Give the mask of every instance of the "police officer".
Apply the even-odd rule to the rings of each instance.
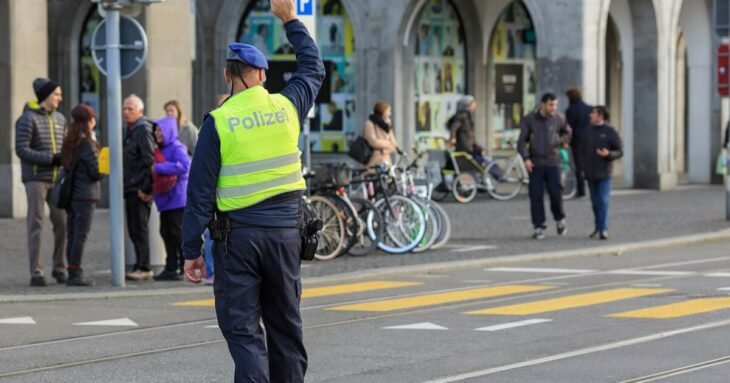
[[[263,86],[269,65],[261,51],[250,45],[235,43],[229,45],[224,76],[231,89],[230,98],[205,118],[192,162],[185,215],[183,252],[186,279],[199,284],[206,272],[201,254],[202,234],[211,221],[215,236],[214,257],[216,275],[214,286],[218,323],[235,364],[235,382],[303,382],[307,366],[299,307],[301,292],[300,263],[301,243],[301,197],[305,184],[302,174],[298,144],[300,125],[313,105],[325,75],[325,71],[319,50],[303,24],[297,20],[293,0],[271,0],[271,11],[283,21],[288,39],[296,53],[298,68],[280,94],[270,94]],[[262,318],[266,332],[259,326]]]

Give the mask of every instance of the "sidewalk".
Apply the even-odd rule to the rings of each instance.
[[[569,229],[566,237],[558,238],[555,234],[555,226],[549,221],[548,238],[542,241],[532,241],[528,199],[524,196],[508,202],[494,201],[483,195],[468,205],[446,202],[444,206],[452,218],[452,239],[449,245],[442,249],[421,254],[391,255],[375,253],[365,257],[344,256],[331,261],[307,263],[303,265],[302,274],[305,279],[403,266],[412,266],[440,262],[461,261],[522,254],[550,253],[673,238],[679,236],[715,232],[730,228],[730,224],[725,222],[724,189],[718,186],[689,187],[665,192],[628,190],[616,192],[612,200],[609,241],[595,241],[587,238],[594,226],[589,199],[567,201],[565,205]],[[86,251],[84,262],[85,272],[96,280],[97,287],[73,289],[57,285],[48,276],[49,288],[30,288],[26,245],[25,220],[0,220],[0,259],[4,260],[0,273],[0,296],[31,294],[87,293],[112,291],[109,272],[108,211],[100,209],[96,214]],[[168,290],[172,288],[180,293],[210,289],[205,287],[191,289],[192,285],[182,282],[146,282],[142,283],[128,283],[128,291]],[[50,222],[46,221],[42,249],[44,265],[50,275],[52,239]]]

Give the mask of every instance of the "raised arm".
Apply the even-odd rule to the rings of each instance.
[[[286,87],[281,93],[293,103],[298,112],[300,122],[304,120],[312,107],[318,94],[325,76],[325,71],[320,52],[316,44],[309,34],[304,24],[297,20],[293,0],[271,0],[271,11],[284,22],[287,37],[295,52],[297,61],[297,69],[293,74]]]

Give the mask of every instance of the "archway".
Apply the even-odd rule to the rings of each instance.
[[[535,108],[538,84],[537,73],[537,36],[531,15],[522,1],[514,0],[502,11],[492,31],[489,45],[491,90],[490,94],[491,112],[490,117],[489,148],[493,151],[515,149],[519,135],[519,125],[523,116]]]
[[[452,0],[435,0],[424,4],[413,26],[410,38],[413,58],[413,66],[410,91],[414,114],[415,138],[421,146],[436,148],[443,146],[443,141],[438,138],[447,138],[449,134],[446,128],[447,120],[456,112],[458,100],[467,92],[467,48],[462,20]]]
[[[625,124],[622,119],[623,113],[623,82],[624,72],[623,55],[619,28],[613,18],[609,14],[606,31],[605,74],[605,93],[604,97],[605,103],[612,117],[609,122],[616,128],[621,136],[625,136]],[[623,160],[618,160],[614,167],[614,179],[618,180],[623,184],[624,169]]]
[[[77,86],[71,88],[77,90],[76,99],[80,103],[87,104],[96,110],[99,129],[96,131],[99,142],[105,143],[106,124],[101,121],[102,116],[106,116],[105,110],[106,104],[102,97],[102,91],[105,87],[105,83],[101,74],[93,60],[91,48],[92,40],[92,36],[98,25],[103,19],[98,11],[98,7],[93,6],[88,12],[83,22],[76,44],[78,44],[77,58],[75,71],[79,75],[71,77],[77,81]]]
[[[349,15],[340,0],[320,0],[317,4],[317,40],[326,68],[326,78],[315,105],[315,117],[312,123],[312,150],[324,152],[345,152],[359,130],[356,118],[356,91],[357,83],[355,49],[355,34]],[[236,35],[236,40],[257,46],[267,57],[270,68],[268,85],[275,91],[280,91],[276,87],[283,84],[295,66],[295,58],[293,50],[287,39],[283,25],[269,11],[269,0],[257,0],[250,3],[244,13]],[[271,78],[277,74],[281,74],[282,78]]]
[[[686,40],[683,32],[681,30],[676,40],[675,64],[675,68],[674,126],[672,152],[672,169],[677,175],[679,183],[687,183],[687,170],[686,166],[687,162],[687,117],[687,89],[688,81]]]

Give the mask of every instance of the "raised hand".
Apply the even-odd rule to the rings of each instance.
[[[270,0],[271,12],[282,20],[283,23],[286,23],[297,18],[296,15],[294,0]]]

